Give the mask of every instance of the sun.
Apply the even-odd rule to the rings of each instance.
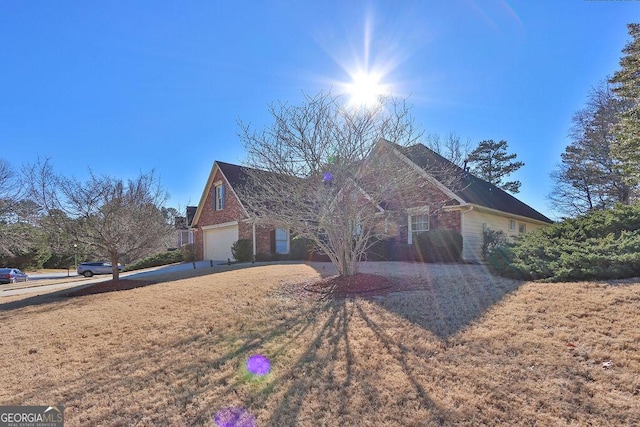
[[[380,76],[374,73],[359,72],[352,75],[352,82],[347,85],[347,89],[346,91],[350,98],[349,102],[352,106],[370,108],[379,105],[381,98],[387,94],[388,90],[381,82]]]

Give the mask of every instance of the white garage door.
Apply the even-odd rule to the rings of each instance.
[[[204,257],[208,260],[225,261],[228,259],[233,259],[231,252],[231,247],[234,242],[238,240],[238,226],[236,225],[204,230],[204,246],[205,250]]]

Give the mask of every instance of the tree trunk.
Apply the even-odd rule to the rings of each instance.
[[[113,281],[119,281],[119,277],[118,258],[118,254],[113,252],[112,251],[110,255],[112,267],[112,277]]]

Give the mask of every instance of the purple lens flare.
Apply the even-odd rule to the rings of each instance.
[[[246,368],[247,366],[247,371],[255,375],[263,376],[270,372],[270,362],[268,358],[262,355],[252,355],[247,361]]]
[[[257,423],[254,416],[243,408],[239,407],[228,407],[220,410],[214,415],[213,420],[217,427],[257,427]]]

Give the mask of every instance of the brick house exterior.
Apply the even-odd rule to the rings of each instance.
[[[396,170],[406,171],[406,176],[413,177],[410,197],[391,193],[380,208],[384,211],[379,225],[400,244],[410,245],[415,233],[438,229],[455,230],[463,236],[463,260],[473,262],[481,262],[483,231],[489,229],[502,231],[509,237],[550,224],[551,220],[506,192],[458,167],[421,144],[404,147],[380,139],[367,159],[361,164],[359,172],[366,182],[368,173],[374,180],[385,173],[371,165],[384,164]],[[227,163],[215,161],[193,220],[194,239],[197,259],[216,259],[225,260],[230,257],[230,246],[233,241],[246,238],[252,242],[254,256],[260,254],[287,253],[290,247],[290,237],[288,232],[258,225],[252,222],[235,189],[244,184],[248,180],[247,168]]]
[[[482,243],[484,230],[490,229],[504,232],[509,238],[552,223],[550,219],[503,190],[469,173],[421,144],[403,147],[381,139],[369,156],[380,156],[385,158],[384,162],[395,169],[413,171],[416,175],[415,188],[412,192],[412,199],[406,207],[406,215],[397,218],[394,224],[397,229],[395,233],[398,242],[412,244],[411,232],[441,229],[458,231],[463,236],[463,246],[462,259],[471,262],[482,262]],[[390,194],[390,200],[385,203],[393,212],[394,208],[394,196]],[[421,230],[412,230],[412,225],[419,226]]]
[[[237,165],[216,161],[213,166],[192,223],[196,259],[200,260],[207,259],[222,261],[232,258],[230,247],[233,242],[240,239],[247,239],[252,243],[253,256],[272,254],[276,252],[276,233],[274,229],[255,224],[251,220],[235,189],[247,181],[247,169]],[[216,189],[223,187],[221,193]],[[224,235],[216,231],[225,231]],[[218,245],[214,240],[221,241]],[[288,250],[289,241],[286,244]],[[278,253],[286,253],[284,250]]]

